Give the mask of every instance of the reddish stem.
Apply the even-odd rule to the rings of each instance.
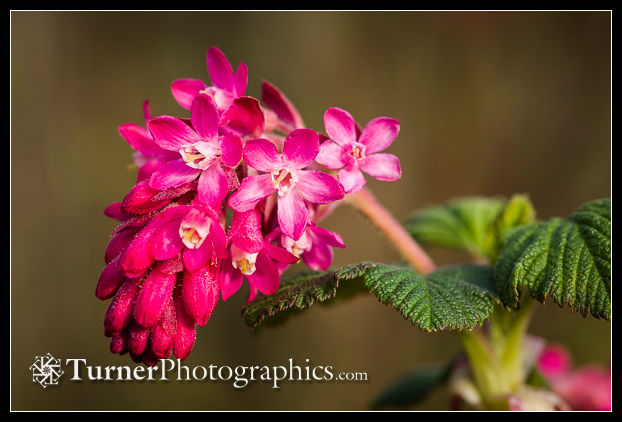
[[[435,265],[433,261],[421,247],[407,232],[403,227],[390,213],[386,208],[384,208],[367,188],[364,188],[359,191],[346,197],[345,200],[353,206],[387,236],[387,237],[404,258],[408,261],[410,265],[418,271],[423,274],[433,271],[435,269]]]

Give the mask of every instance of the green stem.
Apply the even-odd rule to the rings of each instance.
[[[368,189],[364,188],[359,191],[348,196],[345,200],[373,223],[377,228],[381,230],[410,265],[418,271],[423,274],[433,271],[436,268],[434,262],[420,246],[382,204],[381,205]]]

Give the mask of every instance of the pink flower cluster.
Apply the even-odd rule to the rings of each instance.
[[[538,358],[537,366],[539,370],[549,382],[554,392],[567,402],[572,410],[587,411],[610,411],[612,402],[611,379],[611,371],[597,365],[588,365],[572,371],[571,356],[563,346],[552,345],[545,348]]]
[[[189,117],[151,116],[147,102],[143,104],[146,128],[130,122],[119,127],[119,132],[135,151],[134,160],[138,168],[137,182],[121,202],[110,204],[104,214],[119,221],[105,253],[106,266],[99,277],[95,295],[102,300],[112,298],[104,319],[105,335],[111,338],[111,352],[129,353],[135,361],[151,365],[172,354],[185,360],[194,345],[196,325],[205,325],[221,297],[224,301],[238,291],[245,278],[250,286],[249,302],[259,293],[272,295],[279,289],[281,272],[301,260],[313,270],[325,270],[331,265],[334,247],[346,247],[340,236],[316,225],[335,202],[362,188],[365,183],[362,171],[380,180],[398,180],[401,176],[400,162],[395,156],[380,152],[391,144],[399,132],[399,121],[383,117],[372,120],[362,131],[348,112],[337,108],[328,109],[324,117],[327,136],[306,128],[297,110],[277,88],[266,82],[262,84],[262,101],[246,95],[247,67],[242,62],[235,72],[222,52],[213,46],[207,52],[207,64],[212,86],[196,79],[182,79],[172,82],[172,93],[180,106],[189,111]],[[338,172],[336,176],[321,170],[320,165]]]

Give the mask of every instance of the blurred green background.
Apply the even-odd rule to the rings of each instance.
[[[369,294],[334,307],[314,307],[282,326],[252,334],[238,315],[247,295],[247,287],[217,309],[206,326],[198,328],[198,339],[186,365],[281,365],[291,358],[346,371],[367,371],[367,383],[284,383],[280,391],[260,382],[238,391],[228,383],[74,383],[65,378],[58,387],[43,389],[32,381],[28,368],[36,355],[48,353],[64,358],[83,358],[100,365],[133,365],[128,356],[110,355],[102,324],[107,303],[96,300],[94,292],[113,222],[101,214],[106,205],[122,198],[135,182],[135,171],[127,169],[132,151],[115,130],[124,122],[142,122],[141,101],[149,98],[154,114],[187,115],[170,96],[170,82],[183,76],[208,80],[204,55],[211,44],[221,48],[235,67],[243,60],[249,67],[249,95],[258,96],[262,78],[274,83],[296,104],[309,127],[323,131],[322,115],[329,106],[347,108],[361,124],[383,114],[401,120],[401,134],[390,150],[402,160],[403,179],[390,184],[369,180],[369,186],[398,219],[404,219],[412,210],[463,195],[530,194],[540,217],[567,216],[582,202],[610,195],[610,14],[606,12],[450,12],[208,12],[202,13],[12,12],[11,49],[11,178],[11,342],[11,407],[16,410],[35,409],[216,409],[363,410],[391,379],[416,365],[450,360],[460,349],[452,333],[425,334]],[[570,347],[576,364],[609,363],[610,323],[570,313],[551,303],[538,307],[531,332]],[[343,206],[325,221],[325,227],[340,232],[349,247],[336,252],[335,265],[367,260],[390,262],[399,258],[388,242],[352,210]],[[416,409],[446,409],[446,391],[440,390]],[[459,253],[430,249],[439,265],[470,258]]]

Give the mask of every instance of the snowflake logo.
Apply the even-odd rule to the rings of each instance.
[[[58,381],[64,372],[61,368],[61,360],[55,358],[48,352],[45,356],[36,356],[33,364],[29,368],[33,375],[33,382],[38,382],[44,389],[49,385],[58,385]]]

